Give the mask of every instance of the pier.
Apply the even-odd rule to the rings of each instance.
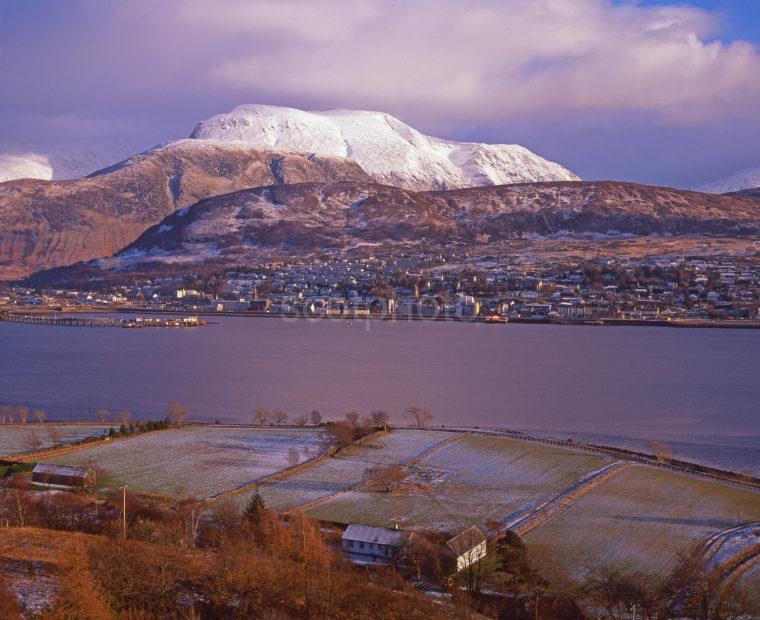
[[[183,327],[201,327],[206,325],[205,321],[199,319],[195,316],[188,316],[177,319],[169,318],[164,319],[144,318],[140,317],[133,319],[99,318],[69,317],[55,317],[36,315],[23,315],[11,313],[0,313],[0,321],[53,326],[106,328],[113,327],[129,328],[168,327],[176,328]]]
[[[103,318],[59,317],[39,316],[21,315],[9,313],[2,313],[0,316],[0,321],[45,325],[75,327],[117,327],[121,326],[120,321],[110,318]]]

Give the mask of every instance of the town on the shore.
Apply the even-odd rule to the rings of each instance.
[[[117,311],[124,308],[171,312],[263,314],[326,317],[350,317],[507,320],[540,322],[635,321],[760,321],[760,262],[756,258],[661,256],[640,259],[604,257],[566,265],[535,258],[471,257],[466,254],[430,253],[390,256],[330,256],[227,269],[125,276],[108,282],[93,282],[82,288],[37,289],[15,285],[0,291],[0,310],[41,309],[64,311]]]

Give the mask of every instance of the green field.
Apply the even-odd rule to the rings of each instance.
[[[667,574],[678,560],[679,553],[687,551],[712,533],[735,526],[738,514],[743,522],[760,520],[760,494],[742,490],[682,474],[636,464],[602,484],[554,519],[528,534],[527,541],[536,554],[545,558],[557,575],[583,576],[589,567],[610,564],[624,569],[633,568],[661,575]]]
[[[309,511],[313,518],[342,523],[360,523],[383,526],[397,524],[403,528],[430,528],[455,531],[474,524],[481,525],[488,519],[507,521],[539,505],[560,491],[572,485],[585,474],[602,466],[607,462],[605,458],[561,448],[497,437],[470,435],[445,445],[409,470],[409,479],[396,491],[387,492],[371,485],[342,495]]]
[[[205,497],[249,483],[260,477],[271,474],[289,467],[288,455],[291,450],[298,452],[301,461],[318,453],[322,441],[318,430],[309,429],[202,426],[153,432],[55,457],[43,461],[62,465],[95,466],[106,472],[109,485],[127,485],[136,490],[170,496],[186,496]]]

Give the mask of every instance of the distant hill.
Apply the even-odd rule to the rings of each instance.
[[[720,180],[707,183],[698,186],[694,188],[695,191],[719,194],[723,194],[760,187],[760,168],[749,168],[737,172],[730,176]]]
[[[760,187],[755,187],[734,192],[730,192],[723,195],[729,196],[738,197],[746,197],[756,199],[760,199]]]
[[[287,257],[298,257],[328,251],[372,251],[402,247],[406,250],[444,248],[457,244],[473,256],[504,241],[515,240],[540,241],[550,239],[578,238],[588,241],[656,235],[673,236],[727,235],[737,237],[756,237],[760,228],[760,202],[750,198],[719,196],[618,182],[564,182],[473,188],[441,192],[417,192],[366,182],[333,182],[329,183],[306,183],[248,189],[205,199],[160,221],[114,257],[94,262],[88,267],[108,271],[131,269],[151,269],[158,266],[215,264],[219,267]]]
[[[260,150],[240,145],[216,144],[194,140],[181,140],[158,147],[82,179],[63,181],[50,181],[26,179],[0,183],[0,280],[20,277],[37,270],[113,254],[135,239],[149,227],[176,210],[194,203],[206,197],[244,188],[283,183],[321,182],[343,180],[370,181],[369,177],[353,162],[343,159],[317,156],[309,157],[279,150]]]

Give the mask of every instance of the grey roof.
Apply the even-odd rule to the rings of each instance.
[[[41,463],[34,466],[33,473],[49,475],[65,476],[70,477],[85,477],[89,471],[86,468],[63,466],[44,464]]]
[[[352,524],[348,526],[343,534],[342,539],[370,543],[374,543],[392,546],[401,546],[402,540],[402,532],[398,530],[394,530],[383,528],[356,524]]]
[[[486,541],[486,537],[478,527],[472,525],[472,527],[462,532],[456,536],[450,539],[446,542],[446,546],[453,552],[459,555],[468,551],[482,542]]]

